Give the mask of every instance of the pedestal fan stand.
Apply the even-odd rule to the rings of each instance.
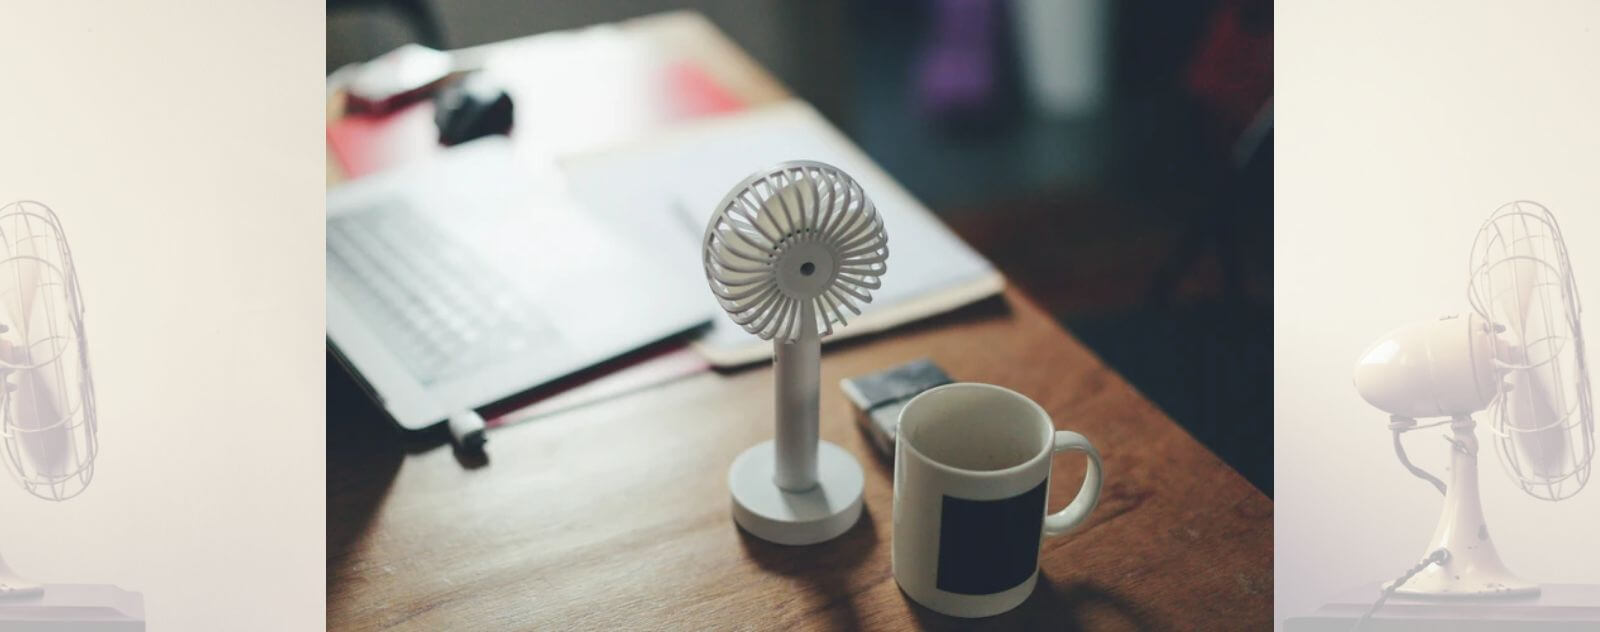
[[[1505,567],[1498,554],[1487,528],[1482,509],[1478,484],[1478,441],[1474,430],[1476,423],[1470,416],[1455,416],[1449,424],[1454,435],[1445,439],[1451,443],[1450,483],[1445,487],[1442,513],[1427,550],[1434,551],[1442,549],[1449,553],[1444,560],[1426,567],[1395,590],[1395,594],[1418,598],[1464,598],[1499,596],[1509,597],[1538,595],[1538,585],[1519,578]],[[1395,428],[1401,460],[1420,477],[1431,478],[1410,465],[1398,443],[1398,434],[1412,428],[1403,426]]]
[[[0,600],[12,597],[34,596],[42,592],[42,585],[24,579],[16,575],[5,562],[3,555],[0,555]]]
[[[734,518],[738,525],[756,537],[780,544],[801,545],[827,541],[847,531],[861,515],[864,475],[855,457],[839,446],[820,440],[818,419],[820,342],[813,305],[808,300],[800,305],[800,336],[790,344],[774,339],[776,398],[776,439],[755,445],[737,456],[730,469],[728,482],[732,494]]]

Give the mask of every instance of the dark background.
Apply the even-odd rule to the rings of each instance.
[[[799,96],[808,101],[1150,399],[1263,491],[1272,494],[1272,141],[1270,132],[1271,2],[1102,0],[1106,98],[1097,109],[1069,114],[1049,113],[1029,99],[1013,16],[1020,8],[1004,0],[705,0],[699,1],[329,0],[328,69],[375,56],[408,40],[454,48],[681,8],[698,9]],[[951,48],[950,28],[982,15],[993,25],[980,38],[990,61],[976,73],[991,88],[955,107],[930,98],[921,72],[927,59]]]

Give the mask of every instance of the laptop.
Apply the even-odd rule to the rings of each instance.
[[[432,158],[341,184],[327,193],[326,254],[327,334],[331,348],[383,408],[405,429],[423,429],[460,412],[481,408],[550,381],[658,341],[685,334],[706,325],[712,316],[702,279],[665,271],[682,269],[651,260],[655,251],[639,247],[576,202],[559,168],[549,159],[521,153],[504,137],[492,137],[457,146]]]

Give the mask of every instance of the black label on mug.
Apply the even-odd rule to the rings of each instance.
[[[1033,573],[1037,566],[1047,485],[1046,480],[1031,490],[1011,498],[983,501],[969,500],[943,496],[936,584],[938,589],[954,593],[976,595],[996,593],[1019,585]]]

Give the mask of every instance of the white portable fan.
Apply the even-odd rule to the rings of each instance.
[[[1477,458],[1479,443],[1472,414],[1487,411],[1492,419],[1489,434],[1506,472],[1526,493],[1543,500],[1559,501],[1579,492],[1588,480],[1594,449],[1594,425],[1580,319],[1581,309],[1565,246],[1555,217],[1541,204],[1519,200],[1498,208],[1480,228],[1471,251],[1468,297],[1473,313],[1408,326],[1390,333],[1364,353],[1354,371],[1355,386],[1367,402],[1390,413],[1395,449],[1403,466],[1444,492],[1443,511],[1426,554],[1410,574],[1386,586],[1385,592],[1416,597],[1463,597],[1537,594],[1539,586],[1516,576],[1500,561],[1479,502]],[[1451,461],[1448,485],[1408,461],[1401,439],[1402,433],[1448,423]],[[1418,418],[1448,418],[1419,427]]]
[[[43,203],[22,201],[0,208],[0,324],[0,373],[6,386],[0,390],[0,439],[5,447],[0,459],[26,492],[47,501],[64,501],[82,492],[92,479],[97,446],[93,383],[90,376],[83,322],[83,307],[71,255],[57,216]],[[21,579],[0,558],[0,598],[37,595],[43,587]],[[2,512],[2,520],[13,512]]]
[[[845,449],[819,439],[818,416],[820,338],[845,322],[845,310],[860,315],[859,303],[868,303],[886,270],[887,238],[880,215],[857,182],[833,166],[811,161],[792,161],[752,175],[723,197],[710,220],[704,236],[703,263],[710,289],[733,320],[749,332],[775,343],[776,438],[749,448],[735,459],[728,474],[736,522],[752,535],[780,544],[808,544],[828,540],[848,530],[860,515],[864,478],[859,463]]]

